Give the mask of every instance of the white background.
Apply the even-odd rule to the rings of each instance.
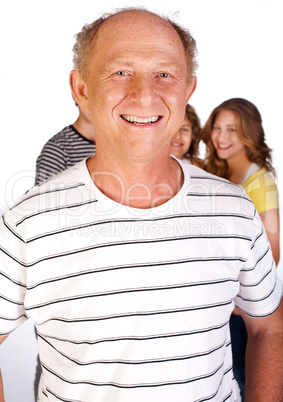
[[[282,50],[283,32],[281,0],[146,0],[142,1],[88,0],[11,0],[1,4],[0,15],[0,39],[1,43],[0,82],[1,144],[0,173],[0,212],[4,211],[15,199],[33,185],[36,158],[45,142],[64,127],[74,122],[78,114],[70,95],[68,76],[72,66],[72,50],[75,35],[85,23],[91,22],[105,12],[126,6],[146,6],[151,10],[174,17],[177,22],[189,27],[197,42],[199,54],[198,87],[191,100],[204,124],[212,109],[226,99],[233,97],[243,97],[253,102],[261,112],[268,145],[274,150],[273,159],[276,170],[279,195],[283,194],[282,126],[283,108],[283,65]],[[1,364],[6,385],[6,402],[31,402],[33,398],[33,376],[36,354],[34,335],[32,324],[28,322],[13,333],[4,343],[0,354]],[[282,274],[282,262],[278,271]]]

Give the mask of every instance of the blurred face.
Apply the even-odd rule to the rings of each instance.
[[[171,141],[170,154],[171,154],[180,159],[183,159],[184,156],[188,151],[190,147],[192,139],[192,125],[188,118],[186,116],[185,118],[182,125],[173,137]]]
[[[116,153],[122,157],[141,158],[153,157],[159,152],[166,147],[168,153],[172,136],[180,126],[183,119],[183,111],[188,100],[195,87],[195,82],[188,84],[187,79],[187,68],[184,48],[176,32],[162,19],[150,13],[129,11],[110,17],[99,30],[94,45],[94,55],[90,65],[90,74],[86,85],[87,111],[91,114],[94,125],[97,148],[97,152],[101,149]]]
[[[218,113],[213,126],[211,137],[213,144],[217,152],[219,158],[227,160],[228,163],[234,161],[239,161],[240,164],[242,158],[246,158],[246,151],[244,146],[240,140],[237,133],[237,124],[235,116],[233,112],[229,110],[225,110]]]

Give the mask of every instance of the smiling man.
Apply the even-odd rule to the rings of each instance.
[[[185,107],[196,86],[196,80],[192,73],[193,64],[189,61],[180,37],[169,23],[150,13],[129,11],[107,19],[97,33],[92,44],[93,56],[84,72],[79,62],[75,64],[78,69],[72,72],[73,92],[80,105],[91,114],[94,123],[96,135],[97,156],[88,160],[87,165],[90,172],[111,172],[111,176],[104,174],[95,177],[95,185],[111,198],[126,205],[148,208],[163,202],[178,192],[183,180],[180,167],[176,161],[168,158],[172,133],[177,131],[183,120]],[[113,171],[120,176],[125,187],[125,193],[120,194],[121,186],[112,176]],[[189,38],[188,44],[191,54],[194,50],[194,40]],[[140,194],[141,187],[145,185],[144,196]],[[107,194],[110,187],[111,194]],[[136,206],[134,200],[137,195]]]
[[[106,16],[83,28],[74,47],[74,68],[70,80],[75,100],[93,122],[97,151],[95,155],[29,191],[4,215],[0,235],[0,286],[1,290],[0,329],[3,339],[29,316],[34,320],[37,331],[42,372],[38,401],[152,402],[237,401],[233,375],[229,327],[229,318],[236,304],[242,312],[249,332],[247,359],[247,402],[279,401],[282,395],[282,307],[279,307],[282,291],[268,242],[255,208],[243,189],[169,156],[171,140],[182,123],[186,105],[195,88],[195,42],[188,32],[170,21],[148,11],[131,9]]]

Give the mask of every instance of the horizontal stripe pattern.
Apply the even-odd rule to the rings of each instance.
[[[82,136],[71,124],[62,130],[57,134],[47,141],[36,161],[36,177],[35,182],[37,185],[58,173],[72,166],[96,152],[96,148],[95,143]]]
[[[136,210],[114,203],[98,191],[90,180],[85,163],[81,162],[65,172],[30,190],[3,218],[0,235],[0,256],[1,260],[0,283],[0,331],[7,334],[29,316],[36,322],[43,375],[40,401],[146,401],[236,401],[233,379],[229,327],[229,317],[235,303],[252,316],[266,316],[277,307],[282,291],[261,222],[250,200],[240,187],[210,175],[193,166],[184,165],[185,183],[178,195],[164,205],[150,210]]]

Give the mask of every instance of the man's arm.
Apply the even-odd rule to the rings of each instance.
[[[252,318],[241,311],[241,313],[246,325],[248,333],[248,340],[246,356],[246,381],[245,402],[278,402],[283,401],[283,310],[283,304],[282,301],[279,307],[271,316],[260,318]]]
[[[0,402],[4,402],[4,395],[3,384],[1,372],[0,370]],[[0,336],[0,345],[2,344],[5,339],[6,339],[8,335],[6,336]]]

